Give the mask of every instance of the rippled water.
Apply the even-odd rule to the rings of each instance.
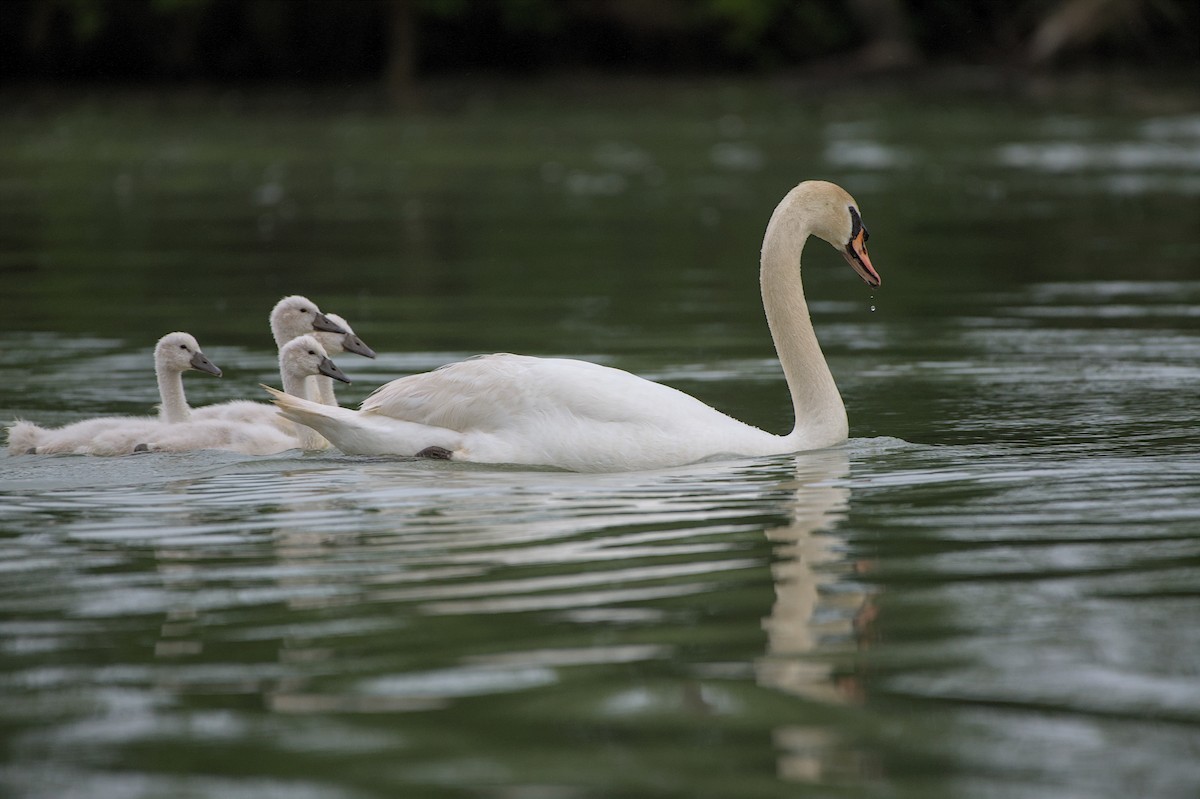
[[[22,797],[610,797],[614,796],[1193,797],[1200,783],[1200,324],[1200,236],[1192,210],[1200,193],[1200,116],[936,111],[918,106],[883,123],[876,107],[850,110],[818,127],[817,162],[786,165],[835,177],[862,202],[884,288],[871,297],[824,250],[805,253],[814,319],[851,414],[852,441],[837,450],[633,474],[587,475],[320,454],[249,458],[213,452],[104,459],[0,455],[0,787]],[[302,290],[348,318],[381,356],[374,363],[341,355],[352,403],[381,381],[488,348],[583,355],[672,383],[761,426],[786,427],[786,395],[756,306],[753,263],[783,147],[760,111],[699,113],[682,102],[674,129],[703,162],[688,172],[662,146],[661,119],[566,116],[560,124],[499,114],[497,123],[554,145],[554,158],[501,142],[455,167],[428,141],[407,157],[424,159],[337,194],[345,227],[415,213],[408,231],[364,241],[331,222],[315,177],[330,162],[347,167],[392,121],[313,122],[334,147],[305,151],[306,128],[259,156],[254,123],[218,120],[213,136],[249,135],[231,190],[210,194],[201,178],[226,156],[192,148],[169,120],[160,134],[75,111],[24,116],[4,165],[2,279],[18,298],[0,342],[0,411],[48,422],[147,409],[155,400],[147,348],[166,327],[188,327],[227,375],[186,379],[194,404],[252,395],[273,370],[263,316],[279,293]],[[114,229],[93,219],[112,201],[112,174],[150,174],[116,139],[84,152],[84,174],[38,184],[65,156],[36,131],[127,126],[171,169],[201,182],[143,189],[176,198],[181,219],[158,233],[138,226],[166,213],[161,195]],[[432,120],[452,142],[474,141],[476,119]],[[282,196],[235,178],[276,164]],[[38,211],[43,226],[27,242],[7,223]],[[291,196],[297,226],[261,219]],[[480,194],[448,196],[464,172]],[[923,139],[907,131],[932,115],[940,123]],[[777,126],[806,132],[802,111]]]

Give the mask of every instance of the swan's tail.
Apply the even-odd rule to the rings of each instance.
[[[339,442],[347,442],[347,435],[338,433],[348,424],[352,423],[355,412],[336,405],[325,405],[307,400],[264,385],[262,387],[270,394],[283,417],[323,436],[317,439],[326,445],[325,439],[344,451],[357,452],[354,448],[346,449]],[[319,446],[306,447],[306,449],[319,449]]]
[[[279,409],[282,416],[296,423],[317,429],[315,423],[319,421],[326,412],[341,408],[337,406],[327,406],[298,397],[265,385],[260,386],[271,395],[273,402]]]
[[[322,404],[291,395],[264,385],[285,418],[315,430],[345,454],[415,456],[433,448],[453,454],[461,447],[461,435],[454,431],[409,422],[378,414]]]
[[[7,446],[9,455],[36,454],[38,445],[43,437],[45,430],[34,423],[18,420],[7,428]]]

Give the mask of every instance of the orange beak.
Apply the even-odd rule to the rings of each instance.
[[[843,256],[859,276],[872,288],[878,288],[881,284],[881,278],[873,267],[867,253],[866,244],[865,228],[859,227],[858,231],[847,244],[842,252]]]

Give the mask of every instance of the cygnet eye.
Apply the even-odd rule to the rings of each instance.
[[[180,344],[180,348],[185,351],[188,351],[188,346],[185,344]]]

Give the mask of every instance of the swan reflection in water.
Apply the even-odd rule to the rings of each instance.
[[[868,603],[833,531],[844,518],[849,498],[847,452],[837,448],[782,458],[752,459],[636,474],[589,475],[510,470],[422,461],[314,458],[271,471],[220,474],[190,486],[192,507],[219,515],[225,505],[262,499],[258,557],[267,556],[239,586],[195,569],[173,575],[177,585],[193,589],[164,625],[159,657],[204,656],[205,607],[234,600],[247,627],[228,633],[245,640],[276,639],[273,657],[250,670],[265,707],[283,714],[434,712],[421,724],[441,729],[439,711],[481,695],[522,704],[556,686],[572,685],[589,699],[574,710],[573,723],[603,727],[667,717],[690,729],[697,713],[719,717],[750,711],[739,701],[741,677],[713,676],[727,644],[689,635],[681,626],[703,625],[701,609],[725,602],[728,590],[765,579],[761,548],[751,555],[746,544],[762,533],[764,515],[787,522],[764,531],[776,560],[770,567],[775,602],[740,623],[763,619],[766,651],[733,656],[760,686],[824,704],[857,701],[854,678],[837,677],[833,663],[854,640]],[[772,733],[781,778],[811,781],[842,773],[858,759],[827,728],[809,725],[803,707],[761,722]],[[181,540],[179,554],[158,550],[164,567],[202,557]],[[694,677],[664,680],[654,676],[663,662],[674,663]],[[446,732],[453,745],[479,745],[472,727]],[[537,717],[529,724],[562,724],[560,717]]]
[[[834,659],[844,648],[853,651],[868,634],[875,609],[867,592],[854,584],[853,575],[861,566],[846,559],[841,539],[832,532],[845,519],[851,491],[844,481],[849,474],[849,460],[844,448],[796,455],[788,524],[765,531],[777,559],[771,566],[775,598],[770,614],[762,623],[768,637],[767,653],[755,666],[759,684],[818,702],[837,704],[860,701],[862,692],[854,675],[837,675]],[[848,753],[826,728],[795,723],[774,730],[775,746],[780,750],[779,775],[786,779],[810,782],[829,778],[829,771],[864,771],[861,762],[846,763]]]

